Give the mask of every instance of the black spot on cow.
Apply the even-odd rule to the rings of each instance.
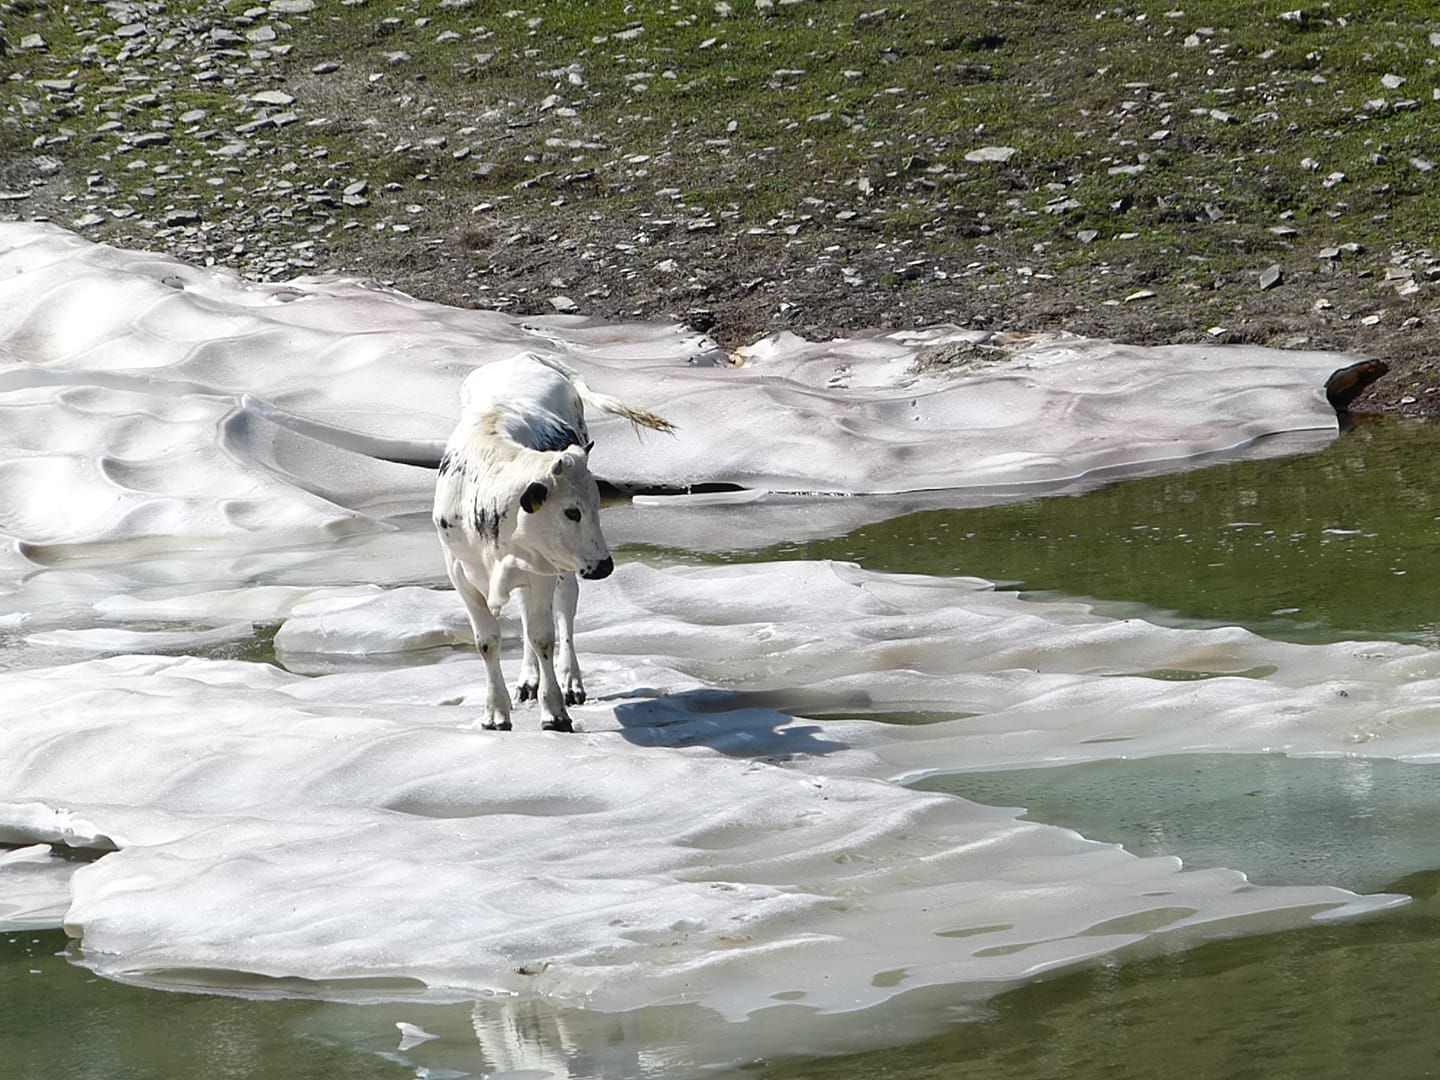
[[[483,505],[477,502],[473,517],[473,524],[476,531],[482,539],[494,542],[498,541],[502,515],[497,504]]]
[[[562,451],[573,445],[577,446],[582,445],[579,435],[574,428],[553,417],[546,417],[536,424],[534,449],[545,451]]]
[[[452,453],[448,451],[441,458],[438,467],[438,473],[442,476],[456,470],[458,465]]]

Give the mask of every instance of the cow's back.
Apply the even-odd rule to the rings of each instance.
[[[589,439],[581,397],[566,373],[529,354],[524,354],[476,368],[463,381],[461,391],[462,420],[488,414],[495,416],[496,433],[529,449],[548,451],[562,450],[571,445],[587,446]]]

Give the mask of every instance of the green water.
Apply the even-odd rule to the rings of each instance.
[[[968,1020],[925,1042],[858,1055],[752,1065],[745,1074],[770,1080],[970,1078],[1307,1078],[1440,1076],[1440,843],[1430,836],[1437,785],[1427,767],[1379,762],[1359,780],[1351,764],[1214,756],[930,778],[926,785],[997,805],[1027,806],[1030,816],[1147,853],[1176,854],[1198,865],[1241,866],[1265,881],[1323,880],[1413,895],[1416,902],[1382,916],[1087,967],[1020,987],[996,998],[981,1021]],[[1310,457],[1219,466],[1189,474],[1133,481],[1087,495],[972,510],[916,514],[827,541],[776,548],[759,558],[846,558],[875,569],[984,576],[1035,593],[1081,596],[1179,623],[1234,622],[1294,641],[1386,636],[1440,645],[1440,574],[1432,573],[1440,532],[1440,425],[1391,421],[1360,425],[1324,452]],[[0,933],[0,1080],[179,1080],[183,1078],[439,1078],[489,1074],[463,1007],[351,1006],[304,1001],[264,1001],[142,990],[101,981],[70,961],[62,933]],[[407,1055],[397,1054],[397,1019],[450,1034]],[[582,1057],[572,1061],[571,1076],[588,1076]],[[661,1066],[628,1075],[665,1076]]]
[[[7,1080],[239,1080],[382,1080],[415,1076],[414,1070],[354,1046],[303,1034],[306,1019],[329,1006],[303,1001],[258,1002],[235,998],[142,990],[101,980],[66,959],[67,937],[59,931],[0,934],[0,1076]]]
[[[1407,1080],[1440,1075],[1440,1026],[1435,1020],[1440,1002],[1440,873],[1427,873],[1392,883],[1417,899],[1401,911],[1366,922],[1326,926],[1214,944],[1164,957],[1094,967],[1020,988],[993,1001],[988,1019],[958,1025],[946,1035],[914,1045],[823,1061],[794,1062],[763,1070],[765,1080],[951,1080],[1169,1080]]]
[[[961,511],[928,511],[869,526],[840,538],[778,547],[736,558],[851,559],[871,569],[987,578],[1030,592],[1053,592],[1141,606],[1185,623],[1238,623],[1286,640],[1319,641],[1352,637],[1388,637],[1440,645],[1440,428],[1440,424],[1389,420],[1359,424],[1323,452],[1303,457],[1219,465],[1188,473],[1130,481],[1077,497],[1060,497]]]

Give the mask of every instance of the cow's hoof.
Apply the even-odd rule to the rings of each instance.
[[[542,723],[542,730],[570,733],[574,731],[571,721],[568,717],[561,717],[547,720]]]
[[[586,693],[583,688],[578,689],[566,689],[564,701],[566,705],[580,705],[585,703],[586,699]]]
[[[518,701],[523,702],[538,700],[538,683],[527,682],[519,683],[516,692],[516,697]]]
[[[512,730],[512,723],[507,719],[502,722],[488,721],[481,725],[483,730],[500,731],[508,731]]]

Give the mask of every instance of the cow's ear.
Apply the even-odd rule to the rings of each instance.
[[[548,494],[548,489],[543,483],[535,482],[529,485],[522,495],[520,501],[521,508],[528,513],[535,513],[544,502]]]
[[[551,469],[551,473],[556,476],[560,476],[564,472],[566,461],[565,455],[561,453],[554,462]]]

